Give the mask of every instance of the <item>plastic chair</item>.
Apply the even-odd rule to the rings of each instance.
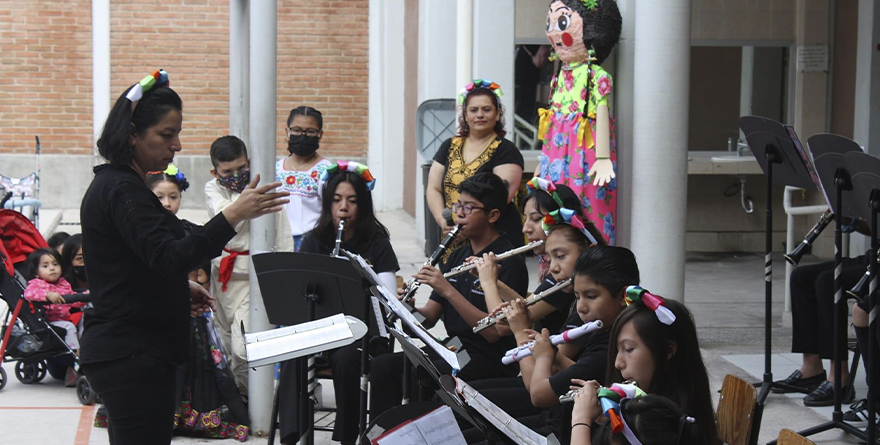
[[[816,445],[814,442],[806,438],[791,430],[787,429],[782,429],[779,434],[777,440],[777,445]]]
[[[757,442],[757,436],[756,432],[761,425],[752,425],[755,415],[757,396],[757,391],[752,384],[736,376],[728,374],[725,378],[722,387],[716,414],[717,418],[718,433],[722,441],[731,445],[749,445]]]

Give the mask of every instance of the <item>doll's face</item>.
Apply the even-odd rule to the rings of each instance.
[[[560,60],[566,63],[584,61],[588,58],[588,52],[583,41],[583,20],[579,14],[560,1],[555,1],[550,6],[547,19],[546,33],[552,48],[557,54]]]

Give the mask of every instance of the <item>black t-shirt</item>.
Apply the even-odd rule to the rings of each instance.
[[[551,305],[557,310],[548,314],[543,318],[535,321],[534,328],[537,332],[541,332],[542,328],[547,328],[553,335],[564,330],[574,298],[574,294],[559,290],[541,300]],[[539,285],[533,292],[537,294],[546,290],[558,283],[549,274]]]
[[[372,266],[374,272],[377,274],[384,272],[397,272],[399,269],[398,261],[388,237],[380,236],[375,239],[371,242],[366,244],[366,248],[357,248],[362,244],[357,242],[357,237],[355,236],[341,243],[341,248],[361,256]],[[299,251],[305,253],[312,253],[328,255],[332,254],[332,248],[324,245],[314,236],[313,232],[310,231],[304,235],[301,246]]]
[[[522,154],[511,141],[500,137],[501,141],[494,153],[483,165],[476,169],[475,173],[492,172],[495,167],[507,164],[515,164],[524,168],[524,160]],[[496,225],[498,230],[505,235],[515,248],[525,244],[522,232],[522,221],[521,216],[512,200],[504,209]],[[444,168],[448,167],[449,155],[452,139],[450,138],[443,142],[439,148],[433,160],[443,165]],[[444,169],[444,177],[446,173]]]
[[[458,336],[469,355],[482,354],[499,361],[505,352],[515,346],[515,339],[511,336],[503,337],[494,343],[489,343],[482,335],[473,333],[473,327],[467,323],[449,302],[433,291],[430,298],[443,306],[443,312],[441,316],[449,337]],[[527,292],[528,280],[528,272],[523,255],[516,255],[502,261],[497,278],[521,296]],[[484,294],[478,278],[469,273],[464,273],[447,279],[463,297],[480,310],[487,311],[487,307]],[[444,273],[463,263],[465,259],[471,256],[481,256],[485,253],[493,252],[499,254],[514,248],[505,237],[499,236],[482,251],[475,255],[469,241],[462,247],[452,252],[449,259],[441,269]]]
[[[188,357],[190,309],[188,273],[204,262],[219,255],[226,243],[236,234],[221,212],[202,227],[193,224],[190,235],[185,233],[184,223],[162,205],[140,176],[127,166],[100,165],[94,169],[95,176],[82,201],[81,216],[84,252],[88,252],[86,266],[93,308],[87,310],[85,316],[81,363],[98,363],[141,353],[163,360],[181,363]]]
[[[549,382],[554,391],[559,395],[563,395],[569,391],[572,378],[587,380],[597,380],[601,384],[604,380],[605,376],[610,333],[610,328],[602,331],[585,335],[584,349],[574,364],[568,368],[550,377]]]

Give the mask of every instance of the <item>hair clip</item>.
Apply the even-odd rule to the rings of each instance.
[[[353,161],[336,161],[336,163],[327,168],[321,177],[321,181],[326,181],[333,175],[341,171],[346,171],[355,173],[363,178],[366,183],[368,189],[372,191],[376,183],[376,179],[371,174],[367,166]]]
[[[169,163],[167,168],[163,171],[153,171],[147,172],[147,176],[157,175],[161,174],[173,177],[177,180],[181,188],[181,191],[185,191],[189,185],[184,174],[183,174],[175,164]]]
[[[542,221],[542,230],[544,230],[545,234],[549,234],[550,227],[556,224],[567,224],[572,226],[578,230],[588,238],[592,244],[598,244],[598,242],[594,236],[587,230],[584,223],[574,210],[573,210],[560,206],[560,208],[547,214]]]
[[[132,102],[132,113],[133,113],[139,100],[143,97],[143,95],[155,87],[169,86],[170,83],[167,72],[163,69],[155,70],[152,74],[146,76],[133,86],[126,95],[126,98]]]
[[[618,433],[622,432],[631,445],[641,445],[641,443],[637,438],[628,425],[622,415],[620,404],[624,399],[634,399],[647,394],[634,383],[626,383],[620,384],[616,383],[607,388],[600,388],[597,395],[603,412],[605,417],[609,419],[613,432]]]
[[[665,300],[661,297],[650,293],[645,289],[639,286],[631,285],[626,288],[625,296],[625,300],[628,306],[639,302],[648,308],[654,311],[660,322],[666,325],[670,325],[677,319],[672,311],[666,307]]]
[[[503,92],[498,84],[488,79],[475,79],[463,88],[459,95],[459,103],[463,103],[469,93],[478,88],[483,88],[488,89],[494,93],[499,98],[503,97]]]
[[[587,7],[586,8],[592,11],[596,11],[598,8],[598,1],[596,0],[582,0],[583,4]]]

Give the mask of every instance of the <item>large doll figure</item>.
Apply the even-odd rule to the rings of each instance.
[[[546,34],[557,57],[563,63],[560,72],[552,80],[549,110],[540,109],[539,137],[544,139],[539,168],[540,177],[569,186],[581,199],[585,214],[604,235],[609,244],[614,244],[616,239],[616,152],[613,121],[609,111],[609,97],[612,85],[611,76],[599,65],[609,54],[619,39],[621,27],[621,16],[614,0],[558,0],[551,3],[547,17]]]

